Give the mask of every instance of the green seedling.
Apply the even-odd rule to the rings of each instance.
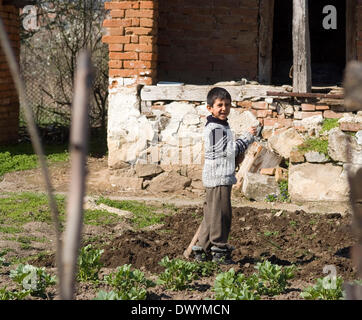
[[[174,259],[170,260],[167,255],[158,263],[165,268],[164,272],[160,274],[159,278],[157,279],[157,283],[163,286],[168,289],[175,290],[182,290],[187,288],[191,281],[198,278],[198,265],[195,263],[189,262],[179,259]]]
[[[117,292],[113,291],[108,292],[104,291],[99,291],[96,298],[93,299],[96,300],[121,300]]]
[[[93,249],[91,244],[90,244],[80,249],[80,254],[78,258],[79,271],[77,277],[79,281],[98,280],[98,274],[103,264],[100,262],[100,258],[104,250],[97,249]]]
[[[116,271],[105,277],[105,282],[110,285],[116,290],[115,293],[117,295],[117,299],[115,297],[112,293],[108,293],[108,296],[101,294],[105,297],[111,297],[113,299],[101,299],[101,300],[145,300],[147,296],[147,291],[146,289],[155,285],[155,283],[149,280],[145,277],[144,273],[137,269],[131,271],[131,264],[127,264],[120,267],[118,267]]]
[[[0,300],[22,300],[24,299],[31,294],[31,292],[30,290],[26,290],[16,291],[18,290],[10,291],[6,289],[8,288],[4,287],[2,288],[0,288]]]
[[[255,289],[255,283],[254,278],[246,278],[244,274],[236,274],[232,267],[228,272],[218,274],[215,280],[213,291],[215,292],[215,300],[257,300],[261,298],[257,293]]]
[[[46,295],[46,289],[50,286],[56,284],[56,277],[50,275],[46,272],[44,267],[40,268],[30,265],[19,264],[15,270],[10,270],[10,277],[19,285],[21,289],[25,291],[29,291],[31,295],[43,297],[47,296]]]
[[[258,284],[257,289],[259,294],[272,296],[280,294],[284,292],[288,284],[288,280],[292,279],[294,277],[294,273],[296,269],[295,265],[283,267],[273,264],[272,265],[269,261],[265,261],[261,263],[259,262],[255,267],[255,269],[258,270],[258,274],[253,276],[258,278]]]
[[[343,299],[343,288],[342,290],[343,280],[340,276],[336,277],[327,276],[323,278],[318,278],[315,285],[306,288],[300,295],[303,298],[309,300],[339,300]]]

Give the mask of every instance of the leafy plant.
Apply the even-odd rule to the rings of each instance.
[[[255,289],[255,278],[246,278],[244,274],[236,274],[232,267],[228,272],[221,273],[216,277],[213,290],[215,293],[215,300],[257,300],[261,298],[257,293]]]
[[[56,284],[56,277],[50,275],[46,272],[44,267],[40,268],[30,265],[19,264],[15,270],[10,270],[10,276],[24,291],[29,291],[31,295],[40,296],[45,296],[45,292],[47,287]]]
[[[105,277],[105,282],[115,288],[116,290],[117,299],[114,299],[116,297],[112,293],[108,293],[108,295],[102,294],[103,297],[107,297],[107,299],[100,299],[103,300],[142,300],[146,299],[147,293],[146,289],[155,285],[152,281],[146,279],[144,273],[137,269],[131,271],[131,264],[127,264],[120,267],[118,267],[116,271]],[[112,299],[108,299],[110,296]]]
[[[174,259],[170,260],[167,255],[158,263],[165,268],[165,272],[161,273],[157,281],[157,283],[162,285],[169,289],[174,290],[182,290],[186,288],[190,282],[198,277],[198,265],[195,263],[189,262],[179,259]]]
[[[8,263],[7,263],[3,257],[6,253],[6,251],[2,251],[1,253],[0,251],[0,266],[7,266],[10,264]]]
[[[103,264],[100,262],[100,258],[104,250],[97,249],[93,249],[91,244],[81,248],[80,253],[78,260],[79,270],[77,277],[79,281],[98,280],[98,274]]]
[[[99,291],[96,298],[93,299],[95,300],[121,300],[117,292],[112,291],[108,292],[101,290],[103,291]]]
[[[270,194],[266,196],[266,200],[264,201],[269,202],[273,202],[277,201],[278,197],[276,194]]]
[[[268,237],[277,236],[279,233],[279,231],[265,231],[264,234],[264,236]]]
[[[255,267],[258,271],[257,277],[259,283],[257,287],[258,293],[263,295],[267,295],[271,296],[280,294],[285,291],[288,281],[294,277],[294,273],[296,268],[294,265],[290,266],[283,267],[273,264],[266,260],[267,261],[257,263]]]
[[[281,181],[278,183],[280,191],[280,193],[279,197],[280,201],[285,202],[290,202],[290,195],[288,191],[288,182],[286,179],[285,181]]]
[[[22,300],[26,297],[31,293],[29,290],[14,291],[10,291],[5,287],[1,288],[0,289],[0,300]]]
[[[204,261],[196,263],[197,267],[196,272],[199,276],[203,277],[207,277],[212,275],[221,268],[220,267],[216,262],[210,261]]]
[[[307,287],[300,295],[303,298],[309,300],[336,300],[343,299],[343,291],[342,287],[343,281],[342,277],[338,276],[339,277],[333,277],[327,276],[323,278],[318,278],[314,286]]]

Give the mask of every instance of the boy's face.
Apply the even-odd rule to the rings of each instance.
[[[220,120],[226,120],[230,112],[231,105],[231,101],[227,99],[221,99],[217,98],[214,102],[213,106],[207,105],[207,108],[210,113],[211,111],[212,116]]]

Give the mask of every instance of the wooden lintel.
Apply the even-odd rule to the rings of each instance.
[[[281,92],[267,91],[267,95],[270,96],[277,96],[286,97],[284,96],[292,97],[311,98],[319,98],[338,99],[344,99],[344,95],[334,94],[311,93],[307,93],[289,92]]]

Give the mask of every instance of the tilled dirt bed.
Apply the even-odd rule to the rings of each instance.
[[[336,268],[338,276],[342,276],[345,281],[356,279],[356,270],[353,266],[350,256],[350,249],[355,241],[351,231],[351,215],[307,213],[303,211],[291,212],[243,207],[233,209],[233,217],[232,228],[229,242],[236,247],[232,256],[236,264],[231,266],[222,266],[221,271],[227,271],[232,267],[237,271],[250,275],[256,271],[254,267],[256,263],[266,259],[275,264],[285,266],[293,264],[298,268],[295,277],[286,293],[275,297],[261,297],[265,299],[300,299],[300,292],[306,287],[315,283],[316,278],[321,278],[327,275],[323,271],[324,267],[332,265]],[[129,264],[144,271],[148,276],[156,278],[164,269],[159,265],[159,261],[166,256],[170,258],[183,258],[182,254],[192,238],[202,218],[202,207],[187,207],[179,210],[175,215],[165,217],[163,226],[151,231],[142,231],[126,230],[114,237],[109,242],[98,243],[104,250],[102,261],[106,270],[111,270],[124,264]],[[179,292],[172,292],[159,286],[150,289],[149,299],[204,299],[213,297],[212,287],[216,276],[199,280],[193,283],[192,289]],[[82,284],[78,289],[78,299],[85,299],[90,298],[90,290]],[[49,262],[44,261],[43,265],[49,266]],[[38,266],[43,264],[38,260]]]

